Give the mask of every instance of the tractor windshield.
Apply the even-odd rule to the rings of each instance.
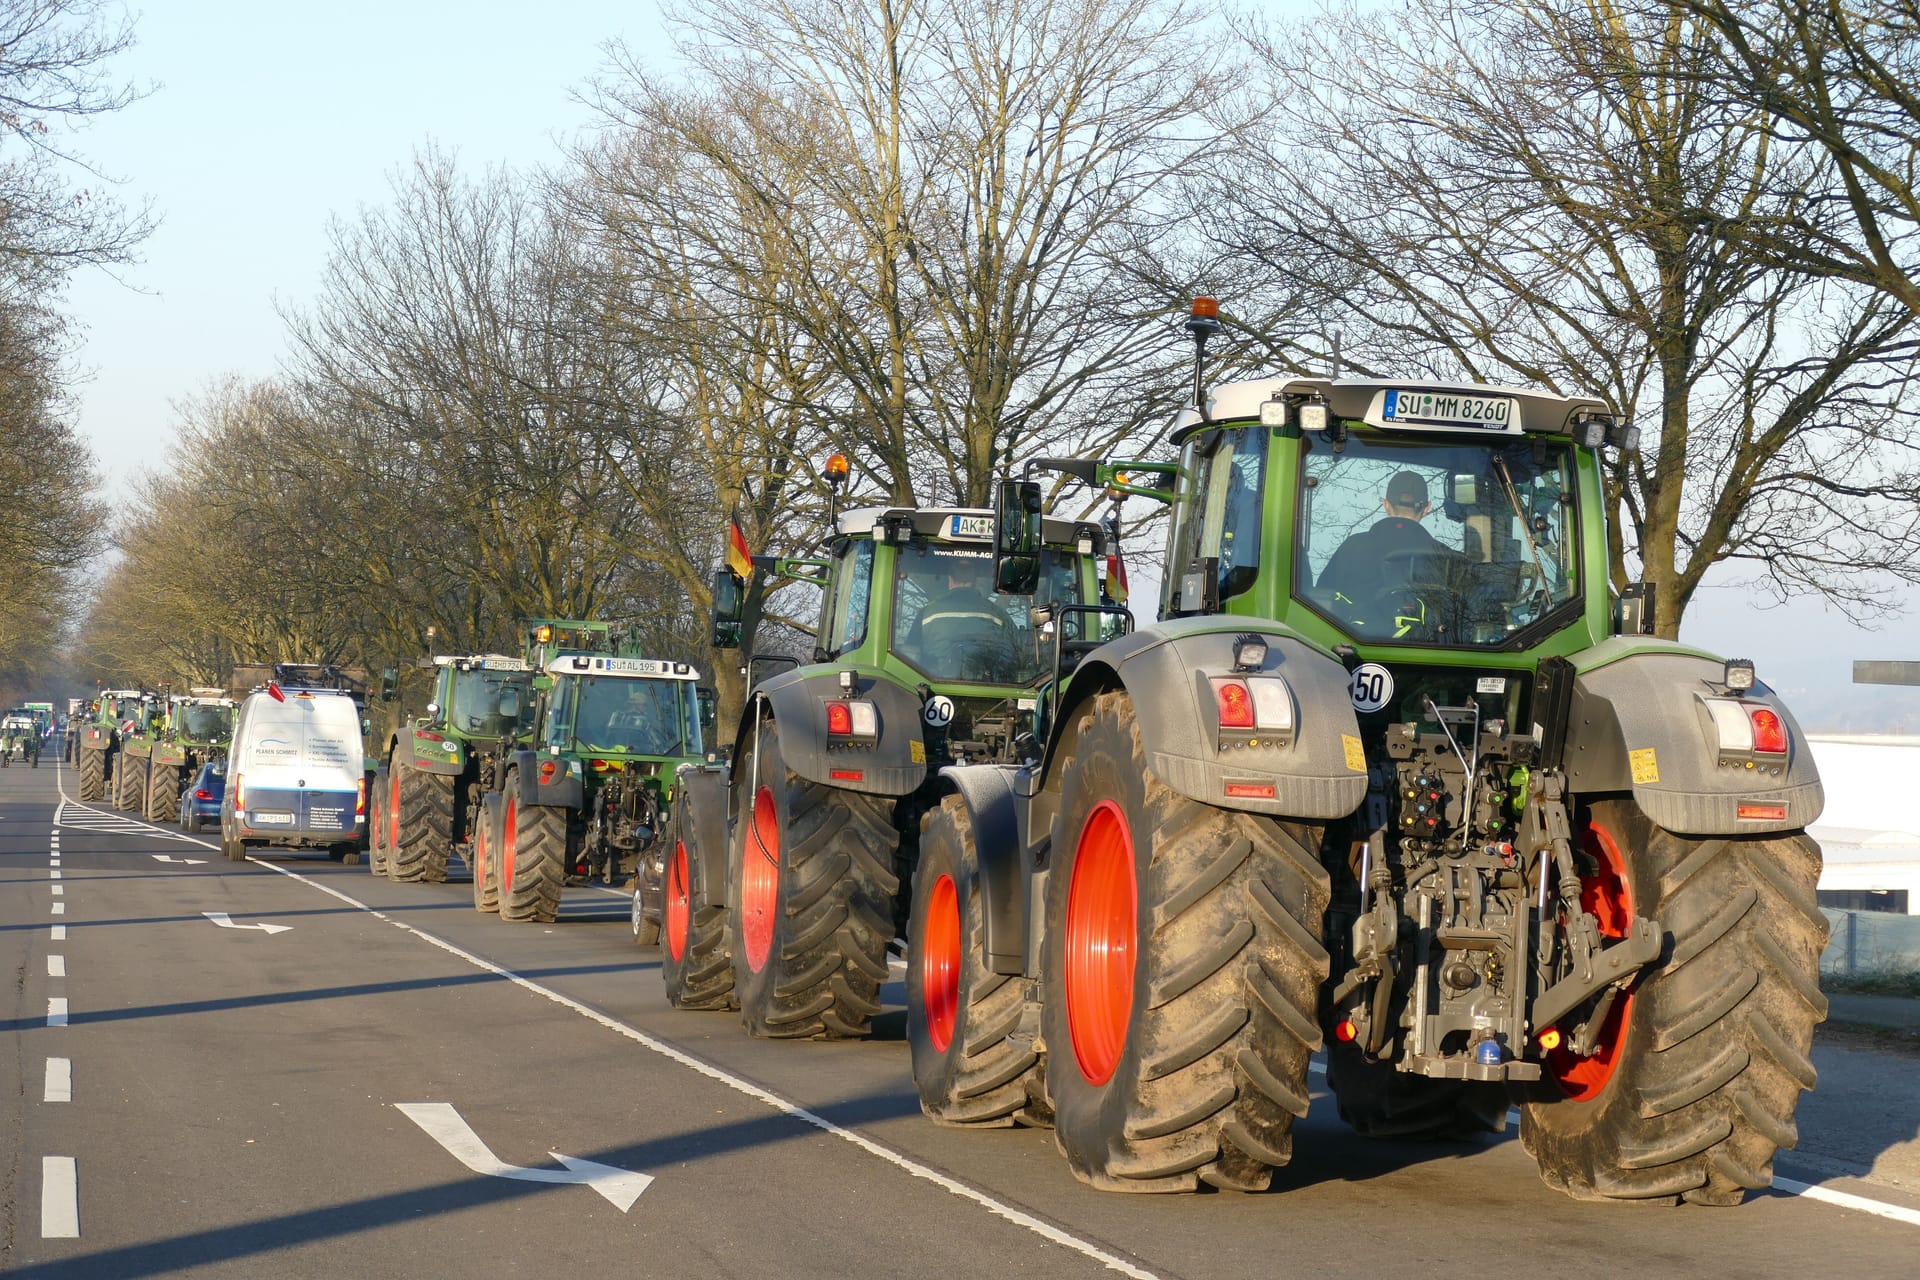
[[[182,737],[194,742],[214,742],[231,737],[234,711],[230,707],[206,704],[188,704],[179,709],[179,732]]]
[[[1039,583],[1031,600],[993,591],[991,551],[917,541],[900,549],[895,561],[892,650],[933,681],[1025,685],[1051,671],[1051,648],[1040,644],[1030,623],[1028,606],[1049,603],[1081,603],[1077,558],[1066,551],[1043,550]]]
[[[687,755],[697,751],[698,736],[693,721],[692,686],[685,681],[618,677],[583,677],[576,682],[573,723],[576,749],[583,754],[614,753],[665,756]]]
[[[1578,541],[1571,456],[1567,446],[1539,441],[1440,441],[1355,431],[1339,447],[1322,435],[1304,437],[1294,595],[1358,640],[1496,648],[1578,595]]]
[[[479,669],[457,670],[453,673],[447,724],[460,733],[478,738],[497,738],[505,736],[530,723],[533,710],[529,675],[525,673]],[[503,716],[500,709],[501,693],[510,687],[519,691],[519,710],[516,718]]]

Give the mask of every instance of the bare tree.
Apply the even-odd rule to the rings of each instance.
[[[1720,33],[1679,9],[1610,1],[1520,0],[1498,5],[1466,1],[1397,7],[1390,20],[1344,8],[1276,36],[1256,35],[1264,66],[1288,109],[1270,144],[1222,172],[1220,245],[1291,292],[1318,294],[1317,328],[1347,330],[1351,360],[1384,371],[1522,382],[1602,396],[1647,428],[1642,454],[1608,459],[1615,584],[1638,572],[1655,584],[1660,630],[1671,636],[1705,574],[1717,564],[1748,565],[1777,597],[1816,592],[1858,613],[1882,606],[1887,577],[1920,581],[1920,470],[1909,409],[1916,346],[1912,311],[1864,289],[1782,273],[1746,239],[1712,234],[1694,215],[1702,207],[1738,211],[1759,222],[1784,213],[1781,193],[1830,181],[1825,158],[1777,146],[1765,116],[1731,109],[1682,72],[1715,58]]]

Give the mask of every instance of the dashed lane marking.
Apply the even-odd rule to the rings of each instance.
[[[57,883],[51,886],[51,893],[56,896],[64,895],[64,886]]]
[[[55,915],[60,915],[65,914],[66,908],[66,903],[57,901],[51,904],[51,913]]]
[[[43,1096],[44,1101],[50,1103],[70,1103],[72,1096],[72,1081],[71,1060],[66,1058],[49,1057],[46,1061]]]
[[[62,924],[60,925],[55,925],[51,927],[51,941],[59,942],[67,939],[66,926]]]
[[[47,969],[49,978],[63,978],[67,977],[65,959],[64,955],[50,954],[47,958]]]
[[[48,997],[47,1027],[62,1027],[67,1026],[69,1017],[68,1000],[64,997]]]
[[[75,1158],[68,1156],[45,1156],[42,1161],[41,1234],[43,1239],[72,1239],[80,1236],[77,1196],[77,1170]]]

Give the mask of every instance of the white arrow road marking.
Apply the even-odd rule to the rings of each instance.
[[[153,854],[154,860],[166,863],[178,863],[188,865],[204,865],[206,860],[185,858],[174,858],[168,855]]]
[[[227,929],[241,929],[261,931],[270,935],[280,932],[290,931],[292,927],[267,923],[235,924],[225,912],[203,912],[203,915],[218,926]]]
[[[475,1174],[539,1183],[587,1185],[625,1214],[653,1180],[651,1176],[549,1151],[549,1155],[566,1166],[565,1172],[508,1165],[497,1158],[450,1103],[396,1103],[396,1107]]]

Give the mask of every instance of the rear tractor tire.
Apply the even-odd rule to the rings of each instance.
[[[113,806],[122,811],[138,811],[143,808],[146,797],[146,787],[150,761],[144,757],[132,757],[123,753],[116,771]]]
[[[1816,1074],[1809,1055],[1814,1029],[1827,1013],[1817,967],[1829,930],[1814,896],[1822,862],[1817,844],[1801,833],[1693,839],[1659,828],[1627,797],[1589,804],[1575,830],[1593,868],[1582,880],[1582,905],[1599,918],[1603,935],[1619,937],[1636,915],[1658,921],[1668,938],[1660,959],[1643,969],[1629,995],[1615,1000],[1592,1056],[1576,1058],[1564,1047],[1547,1054],[1547,1078],[1531,1089],[1522,1107],[1521,1139],[1548,1183],[1577,1199],[1732,1205],[1771,1184],[1773,1156],[1796,1143],[1795,1112],[1801,1092],[1814,1086]]]
[[[1290,1161],[1292,1122],[1308,1112],[1308,1058],[1321,1042],[1315,1007],[1330,961],[1320,941],[1329,888],[1316,827],[1211,807],[1176,794],[1147,765],[1131,699],[1124,691],[1100,694],[1079,724],[1078,746],[1064,768],[1047,891],[1042,1023],[1056,1142],[1077,1176],[1099,1189],[1119,1191],[1264,1190],[1274,1168]]]
[[[78,799],[83,802],[99,802],[104,799],[105,790],[104,783],[106,772],[106,753],[99,750],[83,749],[78,752]]]
[[[149,822],[174,823],[178,817],[180,794],[180,769],[172,766],[150,767],[144,815]]]
[[[992,972],[986,965],[985,916],[974,831],[964,801],[950,795],[924,817],[908,932],[907,969],[907,1033],[922,1111],[936,1123],[959,1127],[1008,1127],[1018,1123],[1047,1123],[1051,1118],[1039,1102],[1041,1065],[1030,1034],[1023,1042],[1014,1039],[1026,1005],[1026,983],[1018,977]]]
[[[706,849],[696,842],[691,802],[675,806],[662,898],[661,970],[667,998],[672,1007],[685,1010],[726,1010],[736,1008],[731,955],[735,945],[728,907],[708,901],[703,859],[724,856],[724,849]]]
[[[392,784],[387,768],[383,766],[376,770],[370,789],[370,801],[368,811],[368,867],[372,875],[384,877],[388,874],[392,821],[388,798]]]
[[[785,767],[774,722],[760,724],[752,750],[757,760],[736,768],[738,813],[733,836],[730,885],[734,985],[744,1027],[759,1038],[852,1038],[867,1035],[872,1017],[881,1011],[878,988],[888,977],[886,948],[894,936],[893,901],[899,882],[892,868],[899,838],[891,822],[893,800],[805,781]]]
[[[549,923],[556,919],[568,864],[568,811],[557,807],[519,804],[517,777],[509,773],[499,849],[499,916],[503,921]]]
[[[389,877],[395,881],[445,883],[453,824],[455,779],[397,763],[391,767],[398,784],[390,789],[389,802],[397,804],[397,817],[387,861]]]
[[[483,913],[497,913],[500,909],[499,853],[505,803],[499,794],[489,794],[482,799],[473,828],[473,835],[468,858],[470,865],[474,908]]]

